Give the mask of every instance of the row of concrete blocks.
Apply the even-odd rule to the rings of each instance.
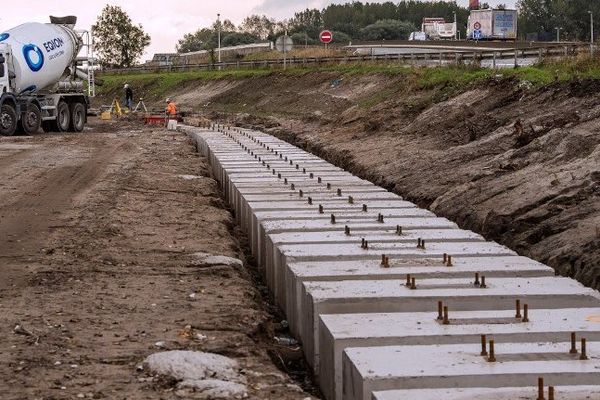
[[[430,212],[272,136],[260,132],[220,126],[204,129],[182,126],[183,130],[193,139],[199,152],[208,158],[215,178],[220,182],[227,202],[233,207],[238,225],[247,233],[253,254],[277,305],[285,311],[293,334],[301,341],[307,359],[327,400],[488,399],[538,398],[547,384],[556,385],[561,399],[600,398],[600,294],[570,279],[555,277],[552,269],[507,249]],[[582,361],[582,338],[586,341],[587,359]],[[494,346],[496,362],[490,361],[490,346]]]

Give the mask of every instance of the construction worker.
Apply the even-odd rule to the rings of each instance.
[[[124,86],[125,94],[125,106],[131,111],[133,107],[133,92],[129,84],[125,84]]]
[[[175,102],[171,100],[173,99],[167,98],[166,101],[167,105],[166,110],[166,114],[169,119],[175,119],[177,115],[177,108]]]

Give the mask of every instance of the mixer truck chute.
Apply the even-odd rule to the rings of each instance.
[[[81,38],[73,29],[76,21],[76,17],[51,18],[51,24],[27,23],[4,32],[0,33],[0,135],[13,135],[19,128],[29,134],[37,132],[41,126],[46,131],[69,131],[78,132],[82,131],[87,120],[87,112],[89,100],[83,89],[83,83],[80,78],[85,73],[77,68],[77,57],[84,44]]]

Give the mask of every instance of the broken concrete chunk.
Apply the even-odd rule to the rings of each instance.
[[[243,398],[247,396],[246,379],[241,375],[238,363],[234,360],[217,354],[189,351],[167,351],[150,355],[144,362],[144,368],[156,375],[167,376],[179,381],[177,387],[181,389],[190,389],[202,398],[221,399]]]
[[[211,399],[241,399],[247,397],[247,388],[245,385],[233,382],[214,379],[209,379],[205,380],[186,380],[178,384],[178,389],[193,389],[195,393],[198,393]]]
[[[192,254],[192,256],[194,259],[194,265],[224,265],[234,267],[242,267],[244,263],[240,260],[235,258],[219,255],[214,255],[207,253],[200,252]]]

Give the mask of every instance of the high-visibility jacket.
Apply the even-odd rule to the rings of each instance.
[[[167,115],[174,116],[177,114],[177,108],[175,102],[172,102],[168,103],[166,110]]]

